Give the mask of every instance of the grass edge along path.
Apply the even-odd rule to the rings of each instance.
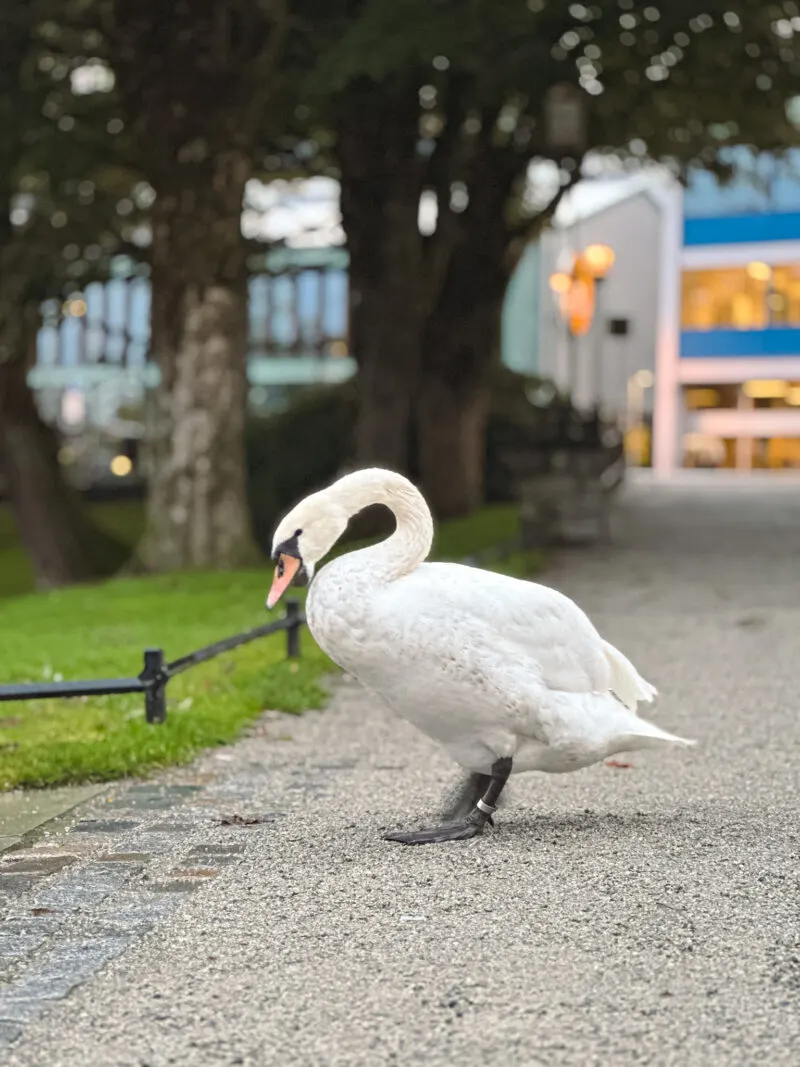
[[[116,780],[191,761],[200,751],[236,740],[267,708],[296,713],[323,705],[325,698],[324,675],[336,669],[303,629],[300,660],[286,661],[286,635],[279,633],[220,656],[173,679],[168,687],[168,722],[157,727],[145,724],[142,695],[11,702],[0,705],[0,790]],[[267,560],[263,568],[252,571],[176,574],[113,581],[0,600],[0,678],[5,682],[126,676],[140,672],[143,648],[161,646],[170,659],[265,621],[264,598],[271,575]],[[514,506],[488,507],[469,518],[443,524],[436,537],[435,558],[456,559],[512,538],[519,520]],[[541,558],[536,554],[516,552],[490,566],[524,578],[540,568]]]

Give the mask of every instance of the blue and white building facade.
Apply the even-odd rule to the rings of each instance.
[[[800,152],[779,161],[765,155],[757,158],[741,153],[741,170],[729,185],[721,185],[706,173],[694,174],[686,192],[678,190],[664,216],[663,259],[664,313],[680,327],[675,331],[662,322],[655,379],[653,459],[656,472],[666,475],[701,458],[706,464],[742,470],[800,468]],[[677,245],[677,265],[668,251]]]
[[[622,179],[580,183],[591,188],[541,240],[538,301],[541,311],[537,371],[571,390],[581,404],[599,403],[631,423],[652,420],[652,462],[655,473],[666,478],[682,467],[709,466],[742,470],[800,468],[800,151],[779,160],[742,150],[733,154],[734,180],[723,184],[705,170],[691,174],[686,188],[659,170]],[[612,246],[616,262],[602,285],[590,334],[570,341],[548,289],[548,278],[586,245],[599,242]]]

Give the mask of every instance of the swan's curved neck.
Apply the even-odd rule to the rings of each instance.
[[[396,522],[396,529],[387,539],[350,555],[358,556],[361,566],[368,569],[373,580],[391,581],[408,573],[427,558],[432,546],[434,529],[431,513],[421,493],[409,480],[393,472],[376,469],[359,470],[344,477],[329,489],[351,518],[370,505],[381,504],[393,512]]]

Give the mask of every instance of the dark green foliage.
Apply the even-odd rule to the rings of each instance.
[[[247,441],[249,489],[256,538],[262,550],[268,553],[276,520],[301,497],[331,482],[354,458],[353,430],[357,409],[356,382],[339,385],[314,387],[302,391],[285,412],[249,422]],[[492,399],[487,429],[485,495],[487,504],[514,500],[514,483],[503,456],[507,450],[542,445],[546,447],[565,443],[564,418],[573,413],[567,400],[551,394],[541,382],[498,366],[492,371]],[[413,478],[416,465],[412,457],[411,472]]]
[[[348,382],[342,385],[314,387],[302,391],[286,411],[268,417],[249,420],[246,437],[250,500],[256,538],[263,551],[268,552],[275,522],[282,512],[306,493],[331,481],[352,453],[352,432],[356,409],[356,392],[354,383]]]

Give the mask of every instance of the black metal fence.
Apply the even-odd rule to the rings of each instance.
[[[147,723],[162,723],[167,719],[166,688],[170,679],[188,669],[247,643],[282,631],[286,633],[287,658],[297,658],[300,654],[300,630],[306,620],[297,601],[289,600],[283,617],[269,623],[216,642],[170,662],[166,662],[163,649],[157,648],[145,649],[143,670],[138,676],[126,678],[15,684],[0,686],[0,702],[72,697],[141,693],[144,697]]]
[[[148,648],[143,651],[143,670],[138,676],[112,679],[99,679],[0,685],[0,702],[137,693],[144,695],[146,722],[151,723],[163,723],[167,718],[166,688],[170,679],[190,668],[252,641],[285,631],[287,658],[294,659],[300,656],[300,630],[307,620],[297,600],[286,600],[285,615],[277,620],[213,643],[170,662],[166,661],[163,648]],[[461,562],[470,566],[481,566],[505,557],[522,547],[520,538],[516,537],[462,558]]]

